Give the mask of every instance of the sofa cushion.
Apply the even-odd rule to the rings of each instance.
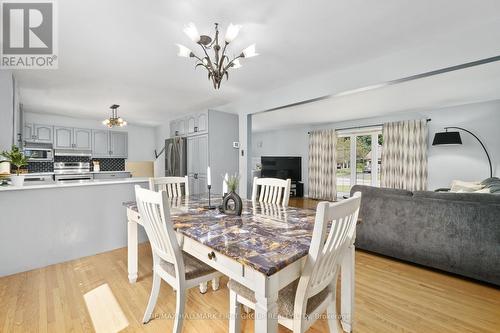
[[[473,192],[481,189],[485,186],[478,182],[469,182],[458,180],[454,180],[451,185],[450,193],[451,192]]]
[[[483,204],[500,204],[500,197],[486,193],[462,193],[440,192],[416,191],[413,195],[414,198],[435,199],[443,200],[454,201]]]
[[[488,186],[493,184],[495,184],[493,183],[500,184],[500,178],[496,177],[491,177],[486,179],[481,182],[481,185]]]

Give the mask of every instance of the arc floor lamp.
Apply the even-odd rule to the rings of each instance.
[[[432,145],[447,145],[462,144],[461,135],[460,137],[460,132],[457,131],[449,132],[448,129],[455,129],[463,131],[468,133],[472,135],[480,144],[484,150],[486,154],[489,163],[490,173],[490,177],[493,177],[493,173],[492,164],[489,154],[485,146],[479,138],[475,134],[468,130],[463,128],[457,127],[445,127],[446,132],[439,132],[435,133]]]

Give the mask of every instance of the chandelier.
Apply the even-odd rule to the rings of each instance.
[[[238,58],[248,58],[259,55],[255,49],[255,43],[244,49],[238,56],[233,56],[232,59],[227,55],[226,51],[227,46],[236,38],[242,26],[230,24],[225,35],[222,47],[219,43],[219,36],[218,23],[215,23],[215,34],[214,38],[204,35],[200,35],[194,23],[189,23],[183,30],[190,39],[202,48],[204,56],[199,57],[193,53],[193,51],[183,45],[177,44],[179,48],[178,56],[185,57],[191,57],[197,59],[195,67],[201,66],[207,69],[208,73],[208,79],[211,80],[215,89],[219,89],[224,75],[227,81],[229,75],[228,71],[231,67],[235,69],[242,67]],[[213,57],[209,56],[209,50],[213,50]]]
[[[122,127],[127,125],[127,122],[117,115],[117,110],[120,105],[114,104],[110,107],[112,111],[111,116],[111,117],[103,121],[102,124],[105,125],[110,128],[117,126],[118,127]]]

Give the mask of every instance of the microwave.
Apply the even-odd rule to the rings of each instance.
[[[28,158],[28,161],[33,162],[53,162],[54,159],[53,154],[53,149],[51,148],[35,147],[25,147],[23,151],[25,156]]]

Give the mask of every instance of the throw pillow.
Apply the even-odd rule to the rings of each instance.
[[[451,185],[451,189],[450,192],[456,192],[460,191],[463,192],[473,192],[481,189],[485,187],[485,186],[478,182],[469,182],[457,180],[454,180]]]
[[[481,182],[481,185],[485,185],[486,186],[490,185],[494,183],[500,183],[500,178],[496,177],[491,177],[486,179]]]

